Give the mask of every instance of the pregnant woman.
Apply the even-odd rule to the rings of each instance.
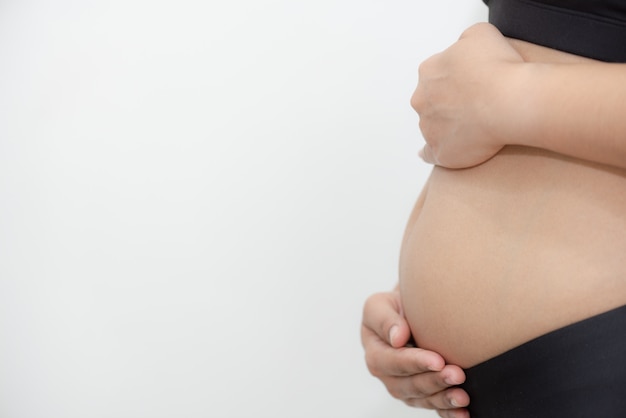
[[[467,411],[456,407],[468,405],[471,417],[571,417],[626,416],[626,68],[626,20],[626,2],[611,0],[490,0],[490,23],[473,26],[452,47],[421,64],[419,84],[411,102],[420,116],[420,126],[427,142],[421,156],[435,166],[408,222],[401,253],[399,291],[370,297],[365,308],[362,333],[369,369],[384,381],[391,393],[413,405],[437,408],[442,416],[467,416]],[[407,319],[418,349],[396,348],[408,340],[408,330],[401,315]],[[464,381],[462,388],[446,389]]]

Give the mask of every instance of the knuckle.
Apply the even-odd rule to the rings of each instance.
[[[418,79],[422,79],[428,77],[435,72],[438,67],[438,63],[440,62],[442,56],[442,52],[434,54],[427,58],[418,65]]]
[[[364,305],[364,309],[367,309],[375,305],[377,305],[380,300],[384,297],[384,293],[380,292],[371,295],[367,297],[367,298]]]
[[[475,36],[479,36],[484,34],[488,34],[492,33],[497,30],[494,25],[486,22],[480,22],[472,25],[463,31],[460,37],[461,40],[466,37]]]
[[[410,399],[403,400],[405,404],[411,407],[424,409],[428,409],[428,408],[421,399],[410,398]]]
[[[388,382],[392,381],[394,376],[390,372],[388,366],[384,363],[384,359],[380,358],[385,356],[379,350],[371,349],[365,351],[365,360],[367,368],[370,374],[375,377],[382,381],[386,385],[388,385]]]
[[[419,123],[419,127],[421,132],[425,139],[428,139],[428,137],[427,133],[429,128],[429,125],[425,119],[426,118],[420,118]]]
[[[472,25],[465,29],[462,33],[460,37],[461,38],[478,34],[486,30],[487,27],[491,25],[485,22],[480,22]]]
[[[417,408],[434,410],[436,409],[431,403],[424,399],[418,398],[410,398],[404,401],[406,404]]]
[[[381,298],[381,294],[379,293],[378,293],[368,296],[364,303],[363,307],[363,311],[362,314],[364,319],[367,318],[369,313],[375,311],[375,307],[378,305]]]
[[[371,351],[372,350],[367,351],[367,349],[365,355],[365,360],[367,368],[371,375],[378,377],[382,376],[382,373],[376,357]]]
[[[407,401],[402,392],[396,388],[391,387],[387,386],[387,389],[389,393],[393,398],[404,401],[405,402]]]
[[[423,376],[417,375],[411,378],[411,393],[412,397],[414,397],[418,399],[422,399],[428,402],[428,397],[432,394],[423,388]]]
[[[477,24],[475,24],[471,26],[462,31],[461,35],[460,35],[459,39],[461,39],[472,36],[472,34],[476,32]]]
[[[419,114],[423,110],[425,101],[422,92],[421,94],[421,89],[418,87],[412,96],[410,102],[412,108]]]
[[[423,408],[425,405],[424,400],[421,396],[417,396],[413,391],[412,388],[407,386],[406,382],[402,382],[394,379],[384,382],[387,390],[393,398],[400,400],[408,404],[415,404],[419,403]]]
[[[433,125],[427,118],[420,118],[419,124],[419,128],[425,141],[432,147],[430,148],[436,147],[436,143],[432,139],[436,137]]]
[[[439,54],[435,54],[426,59],[419,64],[418,69],[418,76],[421,78],[427,74],[430,70],[432,64],[438,55]]]

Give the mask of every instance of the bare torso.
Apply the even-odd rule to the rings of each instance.
[[[400,259],[400,288],[406,315],[419,346],[441,353],[448,362],[465,367],[472,366],[542,334],[626,303],[626,171],[581,161],[542,150],[509,146],[486,163],[470,169],[456,170],[435,167],[408,223]],[[512,45],[528,60],[543,62],[576,62],[582,58],[519,41],[512,41]]]

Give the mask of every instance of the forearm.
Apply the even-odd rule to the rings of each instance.
[[[577,64],[525,64],[522,72],[518,73],[517,90],[521,98],[517,111],[521,113],[517,124],[508,134],[514,136],[513,141],[518,144],[542,148],[573,157],[626,169],[626,64],[612,64],[592,62]]]

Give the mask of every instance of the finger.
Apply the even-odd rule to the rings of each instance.
[[[434,409],[440,412],[443,411],[458,411],[462,410],[469,405],[469,397],[466,392],[459,388],[454,388],[439,392],[427,398],[410,398],[404,401],[405,403],[411,406],[426,409]]]
[[[432,409],[436,409],[466,406],[469,399],[465,391],[457,388],[451,391],[447,391],[451,386],[455,386],[464,382],[465,376],[462,370],[456,366],[449,365],[439,372],[430,372],[418,374],[407,377],[398,377],[387,379],[386,385],[389,391],[394,397],[404,400],[410,399],[423,400],[422,404]]]
[[[400,297],[398,292],[386,292],[374,294],[368,298],[364,306],[363,317],[363,325],[371,330],[375,333],[383,340],[393,347],[401,347],[407,344],[410,338],[411,331],[402,311]]]
[[[439,410],[437,411],[439,416],[443,418],[470,418],[470,415],[468,410],[464,408],[458,408],[460,409],[443,410]]]
[[[394,348],[378,337],[379,336],[365,327],[362,327],[362,337],[365,350],[367,366],[373,375],[381,378],[390,377],[404,377],[432,371],[438,371],[443,368],[445,363],[442,357],[437,353],[417,348]]]
[[[469,405],[470,401],[469,397],[465,391],[459,388],[452,388],[434,395],[428,399],[428,407],[436,409],[440,411],[445,410],[458,411],[461,409],[465,408]]]

